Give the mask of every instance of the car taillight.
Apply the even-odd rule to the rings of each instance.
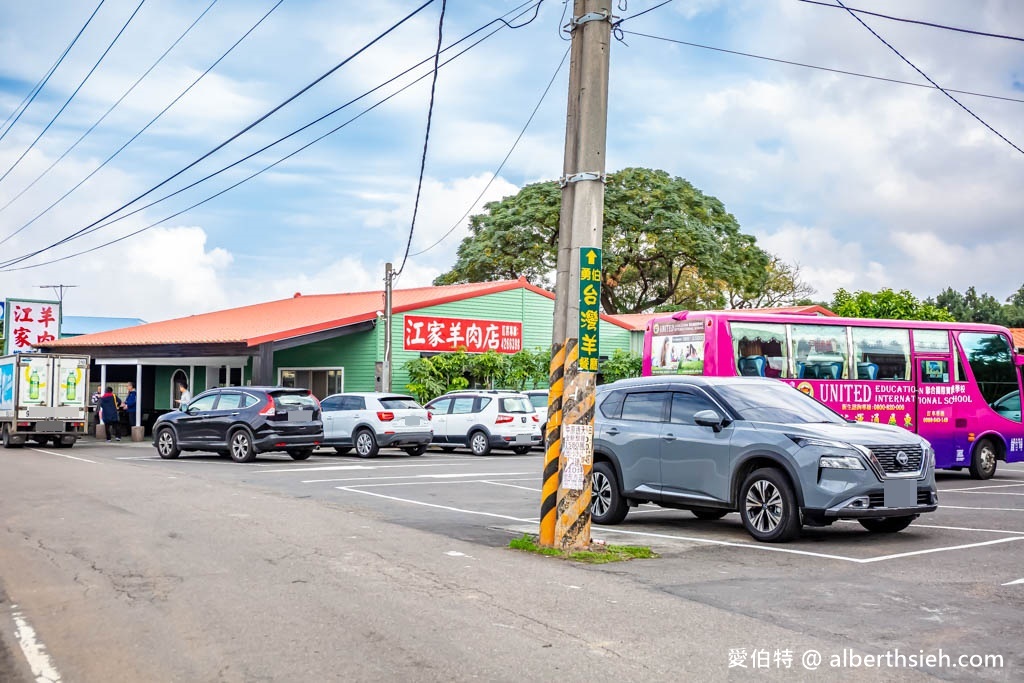
[[[510,423],[514,421],[514,417],[511,415],[505,415],[499,414],[496,419],[495,424],[499,424]]]
[[[430,420],[432,420],[433,415],[431,411],[427,411],[428,422]]]
[[[275,416],[276,414],[275,402],[272,397],[268,397],[268,401],[267,405],[260,410],[258,414],[262,416]]]
[[[539,418],[535,413],[532,417],[533,421],[539,423]]]
[[[308,391],[307,396],[311,398],[315,403],[318,410],[322,407],[321,406],[320,402],[316,396],[310,391]]]
[[[394,419],[394,413],[390,411],[378,411],[377,414],[378,419],[383,422],[388,422]]]

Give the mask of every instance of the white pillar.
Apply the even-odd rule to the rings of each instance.
[[[135,383],[136,395],[135,418],[135,427],[141,426],[141,391],[142,369],[142,364],[136,364],[136,379]]]
[[[190,365],[189,370],[189,384],[188,388],[190,396],[190,400],[195,397],[196,393],[194,379],[194,365]]]

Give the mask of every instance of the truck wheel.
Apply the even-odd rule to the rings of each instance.
[[[970,475],[972,479],[982,480],[989,479],[994,476],[997,466],[997,451],[991,440],[986,438],[979,441],[975,446],[972,453],[972,458],[969,468]]]
[[[164,459],[173,459],[178,457],[180,453],[173,430],[170,428],[163,428],[158,433],[156,437],[156,445],[159,456]]]
[[[75,442],[76,441],[72,441],[68,443],[64,443],[64,441],[58,437],[54,439],[53,444],[55,448],[70,448],[74,446]]]
[[[2,440],[2,444],[3,448],[8,449],[13,448],[20,447],[20,444],[13,443],[9,432],[9,427],[5,425],[2,431],[2,436],[0,436],[0,440]]]

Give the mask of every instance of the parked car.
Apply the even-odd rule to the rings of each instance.
[[[235,462],[251,462],[258,453],[284,451],[296,460],[306,460],[324,437],[319,402],[308,390],[279,387],[222,387],[203,392],[176,410],[160,416],[154,424],[154,444],[160,457],[167,459],[177,458],[182,451],[211,451],[230,456]]]
[[[596,524],[617,524],[625,518],[630,507],[644,503],[689,510],[700,519],[717,519],[737,510],[747,531],[758,541],[781,542],[797,538],[803,525],[826,526],[838,519],[855,519],[870,532],[897,532],[907,527],[918,515],[937,509],[933,451],[926,440],[902,428],[870,423],[851,422],[796,389],[770,378],[656,377],[622,380],[597,389],[591,511]]]
[[[434,431],[433,443],[441,446],[442,450],[450,452],[459,446],[468,446],[474,455],[485,456],[494,448],[510,449],[517,454],[525,454],[532,446],[541,444],[541,438],[538,430],[539,420],[529,398],[521,393],[486,390],[448,393],[428,403],[425,407],[431,412]]]
[[[428,411],[409,396],[391,393],[369,392],[335,394],[327,397],[320,403],[323,412],[324,434],[323,445],[333,446],[338,454],[345,454],[355,448],[357,455],[364,458],[376,457],[381,447],[402,447],[409,455],[418,456],[425,452],[433,437],[433,431]]]
[[[543,441],[543,436],[546,432],[546,428],[549,393],[549,389],[537,389],[533,390],[527,390],[523,392],[529,399],[534,407],[537,414],[540,425],[540,431]]]

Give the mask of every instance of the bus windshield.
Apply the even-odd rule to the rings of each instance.
[[[845,423],[845,419],[824,405],[786,384],[769,382],[759,382],[755,384],[740,384],[716,385],[715,389],[737,412],[741,419],[753,421],[788,424],[807,423],[827,423],[840,424]]]

